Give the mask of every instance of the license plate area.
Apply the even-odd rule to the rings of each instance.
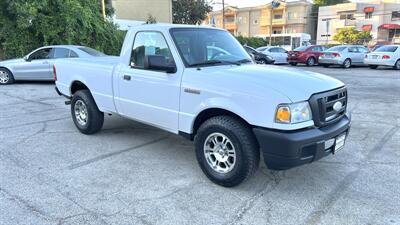
[[[335,154],[344,148],[344,146],[346,138],[346,133],[344,133],[340,135],[335,138],[335,143],[333,151],[333,154]]]

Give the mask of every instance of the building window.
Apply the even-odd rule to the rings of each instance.
[[[293,17],[294,13],[292,12],[288,12],[287,15],[288,20],[289,20],[293,19],[294,15]]]
[[[282,14],[274,14],[274,19],[282,19]]]
[[[340,20],[353,20],[354,18],[354,14],[341,14],[340,16]]]
[[[365,19],[371,19],[372,17],[372,12],[366,12],[365,15]]]
[[[400,11],[393,11],[392,14],[392,20],[400,20]]]

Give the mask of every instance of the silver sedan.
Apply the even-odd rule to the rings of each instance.
[[[53,64],[56,59],[69,58],[79,58],[102,57],[107,55],[91,48],[83,46],[65,45],[57,45],[55,46],[48,46],[39,48],[33,51],[24,57],[19,59],[0,61],[0,85],[6,84],[10,84],[17,80],[33,80],[50,81],[54,80],[53,71]]]
[[[342,46],[337,46],[330,48],[323,52],[323,53],[319,58],[319,64],[325,66],[323,67],[327,67],[331,65],[339,65],[343,67],[344,68],[349,68],[353,65],[365,65],[364,62],[364,58],[367,53],[368,53],[368,49],[362,46],[358,45],[340,45]]]

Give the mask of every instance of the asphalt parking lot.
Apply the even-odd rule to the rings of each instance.
[[[114,116],[107,116],[102,132],[91,136],[81,135],[73,125],[68,106],[64,105],[64,99],[56,94],[52,83],[36,83],[28,82],[0,87],[0,225],[91,224],[220,224],[302,224],[306,225],[323,224],[369,224],[373,225],[400,224],[400,72],[388,69],[373,70],[366,68],[353,68],[346,70],[340,68],[304,67],[298,69],[311,70],[333,76],[347,84],[349,91],[349,110],[353,113],[352,129],[344,149],[336,155],[327,157],[315,163],[285,171],[276,172],[266,169],[262,162],[256,176],[236,188],[224,188],[211,183],[203,174],[197,164],[192,143],[179,136],[151,127]]]

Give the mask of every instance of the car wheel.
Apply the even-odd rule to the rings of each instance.
[[[12,84],[15,81],[13,75],[9,70],[4,68],[0,68],[0,85]]]
[[[211,181],[219,185],[227,187],[232,187],[238,185],[254,174],[259,164],[260,156],[258,144],[250,128],[247,124],[235,118],[227,116],[216,116],[208,120],[201,125],[194,140],[197,160],[202,170]]]
[[[311,57],[307,59],[306,65],[309,66],[314,66],[315,64],[315,58],[313,57]]]
[[[377,69],[378,66],[376,65],[370,65],[369,68],[372,69]]]
[[[395,64],[394,67],[395,68],[393,69],[400,70],[400,59],[398,59]]]
[[[342,67],[346,69],[350,68],[352,63],[351,64],[351,60],[347,58],[346,60],[345,58],[345,62],[344,60]]]
[[[267,64],[267,61],[265,59],[261,59],[260,61],[259,59],[259,64]]]
[[[102,128],[104,121],[104,114],[98,108],[89,90],[79,90],[73,95],[71,103],[71,114],[75,125],[81,133],[86,134],[93,134],[97,132]]]
[[[292,66],[296,66],[298,64],[295,62],[290,62],[289,64]]]

